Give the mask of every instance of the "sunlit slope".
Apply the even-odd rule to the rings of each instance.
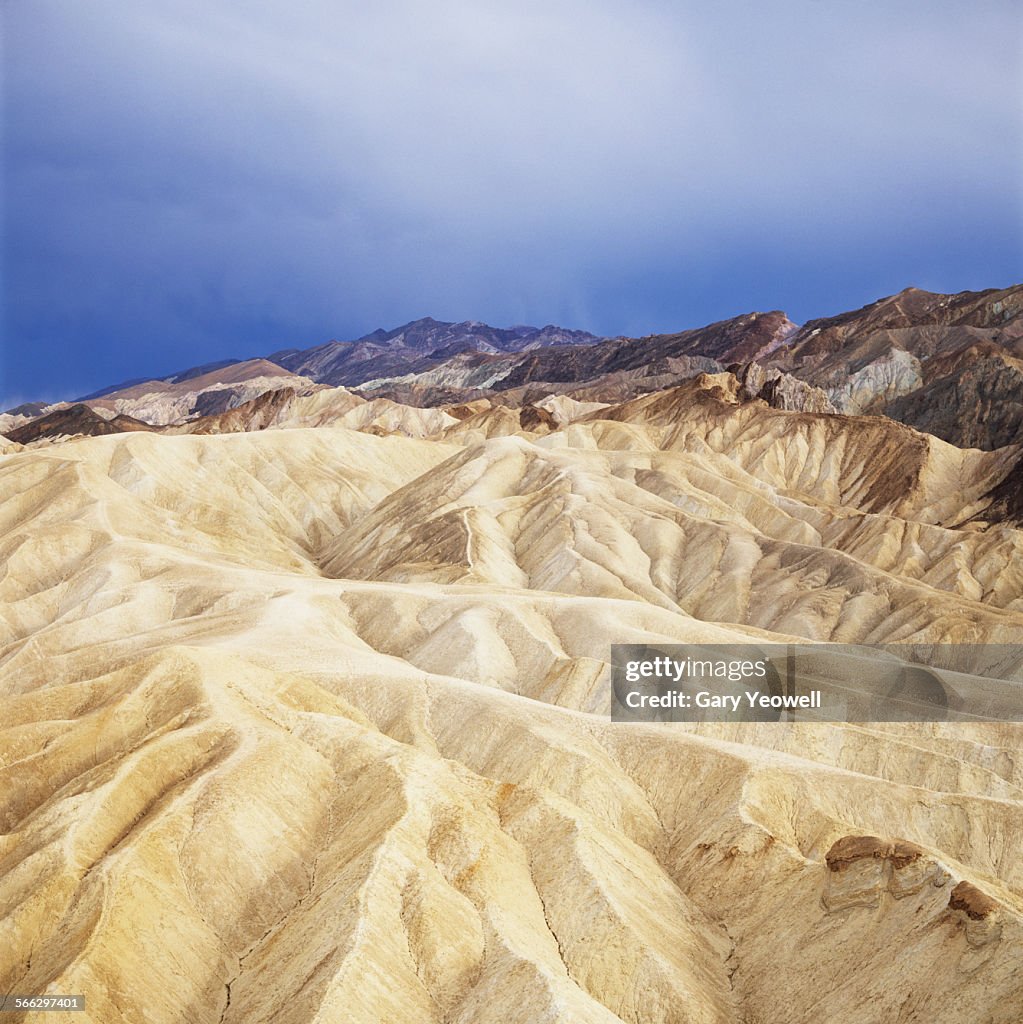
[[[964,533],[881,514],[811,504],[767,485],[723,460],[678,453],[549,449],[520,438],[490,440],[447,461],[425,479],[402,487],[327,546],[322,567],[332,576],[371,580],[459,582],[638,600],[707,621],[735,623],[821,640],[860,641],[932,640],[1010,641],[1023,625],[1021,535],[1018,530]]]
[[[637,1022],[984,1021],[1015,1024],[1023,995],[1023,755],[1018,727],[845,726],[675,728],[610,725],[606,660],[611,641],[780,638],[1023,640],[1018,530],[961,530],[942,490],[959,478],[979,516],[1013,453],[919,453],[906,493],[888,496],[849,436],[832,473],[785,457],[813,427],[794,414],[765,415],[762,431],[774,444],[753,452],[711,417],[685,432],[636,412],[628,422],[606,417],[548,434],[466,438],[467,445],[322,427],[207,436],[116,435],[5,455],[0,462],[0,694],[0,988],[88,993],[87,1021]]]

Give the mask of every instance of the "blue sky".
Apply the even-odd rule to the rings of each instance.
[[[553,322],[611,335],[675,330],[757,309],[784,308],[796,321],[855,307],[910,284],[945,292],[1007,285],[1023,279],[1023,8],[1016,2],[814,0],[692,3],[553,0],[546,2],[223,2],[219,0],[6,0],[3,6],[3,327],[0,408],[28,398],[72,397],[107,383],[210,361],[355,336],[424,316],[500,324]]]

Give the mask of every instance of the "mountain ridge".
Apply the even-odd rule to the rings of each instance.
[[[710,324],[667,334],[606,338],[554,325],[496,328],[479,321],[446,322],[424,317],[388,330],[379,328],[353,341],[331,341],[304,349],[281,349],[265,357],[224,360],[181,370],[164,378],[130,382],[96,392],[83,401],[99,411],[128,415],[160,425],[228,410],[251,400],[262,389],[285,385],[299,391],[326,386],[357,388],[364,394],[415,406],[463,404],[488,395],[507,405],[564,393],[588,401],[617,401],[678,383],[701,373],[755,365],[784,385],[790,402],[810,401],[816,411],[890,416],[957,445],[990,449],[1023,442],[1023,315],[1023,284],[1005,288],[944,294],[911,287],[858,308],[797,325],[780,310],[746,313]],[[67,402],[50,405],[25,405],[0,416],[0,432],[10,435],[29,421],[67,406]]]

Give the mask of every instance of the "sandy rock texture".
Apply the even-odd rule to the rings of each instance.
[[[207,433],[118,433],[0,454],[0,991],[86,993],[82,1024],[300,1024],[341,1021],[363,1024],[616,1024],[1019,1024],[1023,1002],[1023,730],[1016,724],[622,726],[610,723],[609,644],[742,639],[1023,643],[1023,538],[1004,496],[1019,472],[1019,448],[968,452],[886,420],[780,410],[748,397],[732,374],[708,374],[678,388],[607,407],[556,399],[536,415],[505,409],[416,410],[335,391],[271,396],[252,415],[228,409]]]

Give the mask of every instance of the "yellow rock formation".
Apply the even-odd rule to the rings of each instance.
[[[610,723],[609,644],[714,640],[957,641],[1023,643],[1023,532],[982,515],[1019,451],[964,452],[886,421],[789,413],[734,402],[727,379],[704,378],[698,387],[651,395],[609,410],[552,403],[564,426],[543,435],[500,427],[508,410],[481,410],[464,418],[322,391],[293,401],[287,419],[257,433],[108,435],[0,455],[0,992],[85,993],[83,1024],[299,1024],[341,1021],[362,1024],[833,1024],[1018,1024],[1023,1017],[1023,728],[1013,724],[619,725]]]

